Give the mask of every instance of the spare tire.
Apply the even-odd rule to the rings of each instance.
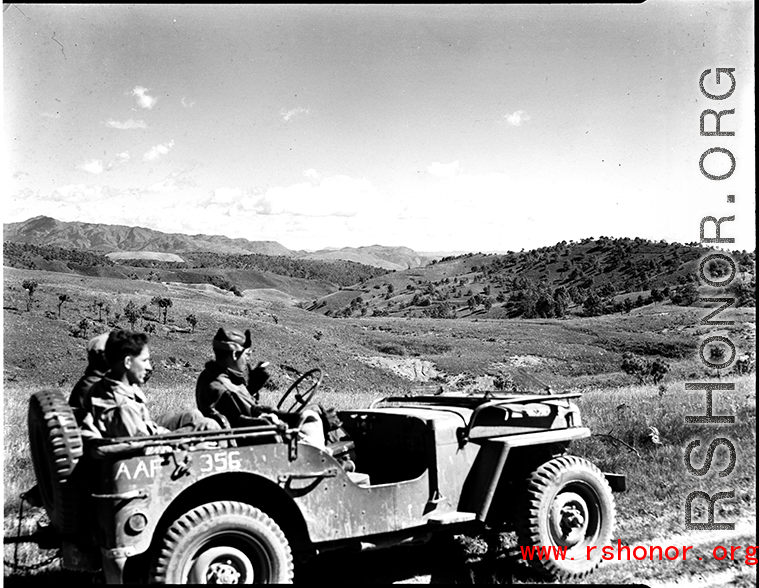
[[[78,490],[74,474],[76,466],[83,454],[83,445],[80,431],[73,412],[61,391],[49,389],[34,393],[30,399],[28,418],[28,430],[33,465],[43,504],[54,527],[61,534],[66,535],[74,533],[80,529],[84,511],[83,499]]]

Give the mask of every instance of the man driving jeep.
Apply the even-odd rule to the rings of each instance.
[[[226,418],[232,428],[275,423],[284,421],[292,427],[302,421],[301,432],[304,441],[321,448],[325,448],[325,434],[321,418],[314,410],[306,409],[299,414],[278,411],[270,407],[258,404],[259,392],[270,377],[266,370],[266,363],[259,363],[255,369],[248,365],[249,352],[252,344],[250,331],[246,330],[244,335],[238,330],[230,328],[220,328],[213,339],[212,345],[215,359],[206,363],[205,368],[199,376],[196,386],[196,400],[198,408],[205,417],[212,417],[219,413]],[[245,375],[246,371],[248,376],[246,383]]]

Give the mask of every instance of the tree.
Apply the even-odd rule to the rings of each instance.
[[[541,318],[552,318],[554,315],[554,302],[553,298],[548,290],[543,290],[539,294],[535,303],[535,314]]]
[[[136,322],[138,321],[141,315],[138,308],[136,304],[133,300],[130,300],[125,306],[123,310],[123,314],[126,319],[130,325],[132,330],[134,330]]]
[[[688,283],[670,292],[670,298],[673,303],[683,306],[690,306],[697,302],[700,296],[698,289],[693,283]]]
[[[565,317],[569,302],[569,297],[567,291],[563,286],[560,286],[555,289],[553,294],[554,304],[554,312],[555,316],[560,318]]]
[[[155,296],[151,299],[150,304],[156,305],[158,308],[158,315],[160,319],[161,311],[163,308],[163,324],[166,324],[167,318],[168,308],[173,307],[173,302],[170,298]]]
[[[599,289],[599,295],[603,298],[609,298],[615,295],[616,291],[612,284],[606,281]]]
[[[162,306],[162,302],[163,298],[159,296],[155,296],[150,300],[150,304],[156,306],[158,310],[157,311],[157,315],[160,321],[160,319]]]
[[[187,321],[191,328],[191,331],[194,333],[196,327],[198,322],[196,315],[192,314],[191,314],[186,317],[186,321]]]
[[[27,291],[28,296],[27,305],[27,311],[31,311],[34,295],[39,285],[37,281],[32,279],[27,279],[22,282],[22,288]]]
[[[105,304],[106,306],[106,301],[102,299],[96,299],[94,303],[95,307],[97,307],[99,311],[99,314],[98,318],[99,322],[102,322],[102,314]]]
[[[63,293],[60,294],[58,294],[58,318],[60,319],[61,317],[62,307],[64,303],[71,301],[70,295]]]
[[[592,289],[585,299],[583,303],[583,310],[587,316],[596,316],[600,314],[602,309],[601,304],[601,300]]]
[[[168,309],[173,306],[173,301],[169,298],[163,298],[163,303],[164,313],[163,324],[166,324],[167,320]]]
[[[651,299],[652,299],[654,303],[659,303],[663,301],[664,300],[664,296],[663,292],[656,288],[652,288],[651,291]]]
[[[87,338],[89,328],[91,324],[89,318],[83,317],[78,324],[79,331],[83,338]]]
[[[623,355],[623,361],[621,365],[622,371],[636,378],[639,384],[643,384],[650,382],[657,384],[662,381],[669,371],[670,365],[658,358],[652,361],[640,358],[628,352]]]
[[[730,286],[729,291],[736,296],[736,306],[741,307],[755,307],[756,303],[756,282],[753,276],[749,282],[741,280],[739,280]]]

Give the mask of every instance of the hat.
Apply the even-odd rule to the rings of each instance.
[[[105,348],[106,342],[110,334],[111,333],[107,332],[93,338],[88,341],[87,345],[87,349],[88,353],[93,353],[104,352]]]
[[[220,328],[213,339],[213,349],[227,351],[241,351],[251,347],[252,343],[250,330],[246,330],[244,334],[238,330],[229,328]]]

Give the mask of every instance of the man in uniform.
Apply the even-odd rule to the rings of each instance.
[[[220,429],[219,423],[204,417],[198,410],[182,411],[160,416],[157,423],[149,416],[144,392],[140,388],[151,370],[148,336],[144,333],[120,330],[108,334],[104,352],[110,370],[91,387],[83,402],[84,409],[88,414],[88,422],[104,437],[139,436],[175,432],[213,430]]]
[[[217,413],[225,417],[232,428],[280,422],[281,419],[292,425],[296,424],[294,419],[304,419],[300,430],[304,441],[321,448],[325,448],[325,438],[323,425],[320,417],[314,410],[306,409],[299,415],[276,411],[272,407],[258,405],[258,393],[269,378],[263,363],[252,369],[248,366],[248,358],[251,345],[251,335],[249,329],[244,334],[237,330],[229,328],[219,328],[212,342],[215,359],[206,363],[205,368],[199,377],[196,386],[196,397],[197,405],[203,415],[209,417]],[[249,372],[246,383],[245,371]]]
[[[87,345],[87,352],[88,364],[84,374],[75,385],[72,391],[69,401],[69,405],[74,409],[75,413],[79,413],[83,407],[83,401],[92,386],[100,380],[108,370],[108,364],[105,358],[105,346],[109,333],[107,332],[90,339]]]

